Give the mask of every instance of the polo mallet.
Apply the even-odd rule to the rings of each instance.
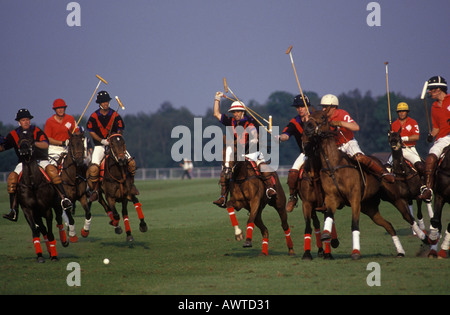
[[[389,118],[389,124],[391,127],[391,113],[390,100],[389,91],[388,74],[388,61],[384,62],[386,71],[386,77],[387,95],[388,104]]]
[[[309,109],[306,103],[306,101],[304,97],[300,83],[298,77],[293,59],[291,51],[293,47],[292,45],[287,49],[286,54],[288,54],[290,57],[291,63],[293,68],[296,79],[300,92],[300,93],[302,96],[303,101],[305,106],[307,110],[308,115],[310,114]]]
[[[425,108],[427,121],[428,126],[429,134],[431,134],[431,128],[430,124],[428,111],[428,107],[426,99],[426,92],[428,88],[428,81],[425,81],[422,92],[421,97],[424,101]]]
[[[271,134],[272,130],[272,118],[273,117],[269,116],[269,120],[267,120],[253,110],[248,107],[244,104],[239,99],[234,93],[228,86],[226,80],[226,78],[223,79],[224,85],[224,89],[227,93],[229,91],[234,97],[236,102],[237,100],[254,119],[262,126],[263,126],[266,131]],[[268,125],[269,123],[269,129],[254,116],[256,115],[266,122]],[[231,100],[233,99],[231,98],[226,97]]]
[[[119,107],[123,109],[121,110],[125,110],[125,108],[123,104],[119,98],[118,96],[115,96],[116,101],[118,102],[118,106],[115,112],[117,113],[119,109]],[[108,137],[107,137],[108,139],[111,134],[111,131],[114,124],[115,120],[117,116],[118,115],[114,115],[114,117],[113,121],[111,125],[111,130],[108,131]]]
[[[76,124],[74,130],[74,132],[82,118],[90,104],[101,83],[102,82],[106,84],[106,85],[108,84],[106,80],[105,80],[101,77],[98,75],[95,76],[99,79],[99,81],[91,97],[84,110]]]

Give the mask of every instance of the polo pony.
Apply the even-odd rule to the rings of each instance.
[[[116,234],[122,233],[119,223],[120,217],[115,206],[116,202],[122,203],[122,214],[125,227],[127,241],[133,241],[129,220],[127,206],[129,199],[133,202],[140,221],[139,228],[142,233],[148,230],[141,207],[141,204],[136,196],[138,192],[128,171],[125,140],[121,134],[114,134],[108,137],[110,149],[104,160],[103,178],[99,191],[99,202],[101,203],[111,220],[111,224],[115,227]]]
[[[359,216],[361,212],[369,216],[373,222],[385,228],[391,236],[397,251],[397,256],[402,257],[405,253],[398,237],[392,225],[382,217],[379,211],[379,206],[381,199],[390,202],[399,210],[405,220],[409,223],[420,239],[427,244],[429,240],[427,236],[418,226],[409,212],[407,199],[401,198],[398,185],[381,181],[374,175],[362,169],[347,155],[338,149],[335,136],[338,130],[332,130],[327,117],[327,111],[315,111],[311,115],[304,129],[303,142],[314,147],[313,151],[317,151],[320,157],[320,178],[325,195],[326,217],[322,238],[325,240],[330,238],[330,227],[334,220],[334,215],[337,209],[341,209],[345,206],[350,206],[352,211],[352,222],[351,226],[353,243],[352,260],[361,258],[360,245]]]

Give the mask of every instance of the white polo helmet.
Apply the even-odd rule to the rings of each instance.
[[[329,94],[325,94],[321,99],[320,105],[323,106],[339,106],[339,102],[337,97],[335,95]]]
[[[245,104],[241,102],[237,101],[236,101],[232,103],[230,109],[229,108],[228,112],[239,111],[246,111],[245,106]]]

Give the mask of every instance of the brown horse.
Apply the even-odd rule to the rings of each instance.
[[[325,193],[326,217],[322,239],[329,239],[336,209],[340,209],[345,206],[350,206],[352,210],[352,222],[351,226],[353,242],[352,260],[361,258],[360,247],[359,217],[361,212],[367,215],[378,225],[383,226],[391,236],[397,251],[398,258],[404,256],[404,251],[392,225],[381,216],[378,207],[381,200],[389,201],[399,210],[405,220],[409,223],[420,239],[426,243],[430,240],[420,229],[408,211],[408,202],[400,196],[398,185],[381,181],[372,174],[360,169],[349,157],[338,149],[335,137],[336,131],[331,130],[326,111],[317,111],[312,113],[308,121],[305,125],[305,131],[303,135],[305,144],[313,145],[320,156],[321,165],[320,174],[321,182]]]
[[[115,207],[116,202],[122,203],[122,214],[128,241],[134,241],[131,231],[129,222],[127,206],[129,199],[133,202],[140,220],[139,228],[142,233],[148,230],[141,207],[141,204],[136,196],[138,192],[128,172],[126,153],[126,147],[124,138],[119,134],[114,134],[109,137],[110,152],[105,158],[103,179],[99,191],[99,202],[101,203],[111,220],[110,224],[114,225],[117,235],[122,232],[119,225],[120,217]],[[106,203],[103,197],[103,193],[105,195]]]
[[[320,186],[319,178],[313,175],[313,170],[320,167],[311,165],[316,164],[320,161],[317,156],[316,158],[308,158],[301,169],[299,175],[298,187],[297,191],[299,196],[302,201],[302,208],[305,221],[304,246],[304,253],[302,257],[303,260],[312,260],[311,249],[312,232],[311,223],[311,219],[313,224],[316,243],[318,250],[318,257],[323,257],[327,259],[331,258],[331,255],[324,255],[323,244],[321,240],[320,222],[317,216],[316,206],[318,206],[317,189],[322,189]],[[336,232],[335,225],[333,224],[331,241],[329,240],[325,240],[325,247],[327,247],[326,253],[330,252],[329,245],[336,249],[339,245]],[[313,156],[315,152],[311,152],[311,156]]]
[[[413,208],[412,204],[415,199],[417,206],[417,219],[419,220],[418,224],[421,230],[425,230],[421,208],[422,204],[422,199],[416,197],[421,193],[420,189],[423,183],[420,173],[411,163],[404,158],[402,150],[403,144],[399,130],[398,132],[388,131],[388,138],[392,154],[392,172],[395,176],[396,182],[402,197],[408,200],[411,215],[413,216]],[[426,202],[426,204],[430,218],[433,218],[433,212],[431,202]]]
[[[247,221],[247,225],[246,238],[243,244],[244,248],[252,247],[253,231],[255,224],[260,230],[263,238],[261,255],[268,255],[268,247],[269,233],[267,228],[262,221],[262,212],[267,204],[276,209],[280,217],[285,235],[289,256],[294,254],[292,239],[290,235],[290,229],[287,221],[286,204],[286,199],[284,191],[280,183],[277,173],[273,171],[273,177],[277,194],[276,196],[270,199],[266,196],[264,183],[260,173],[255,163],[246,159],[243,161],[236,161],[236,157],[234,161],[230,161],[230,166],[233,170],[231,176],[229,189],[230,193],[230,199],[227,203],[227,208],[229,212],[233,209],[237,211],[245,207],[249,212],[249,217]]]
[[[450,203],[450,146],[444,149],[444,153],[438,163],[435,173],[434,196],[434,215],[431,221],[431,228],[430,239],[437,240],[442,230],[442,210],[445,203]],[[439,257],[447,257],[445,251],[441,250],[439,253]],[[450,233],[450,222],[447,228],[447,233]]]
[[[34,157],[34,147],[32,138],[23,137],[18,141],[19,153],[22,157],[22,171],[17,188],[17,200],[32,231],[33,242],[38,262],[41,263],[45,262],[40,243],[41,232],[47,245],[47,249],[50,254],[50,259],[54,261],[58,260],[56,246],[56,241],[52,229],[53,215],[52,208],[55,208],[58,223],[62,224],[61,212],[57,211],[55,205],[59,203],[59,197],[49,179],[43,173]],[[68,242],[62,244],[68,247]],[[44,223],[43,218],[46,220],[46,226]]]
[[[79,200],[85,212],[85,222],[81,232],[82,237],[87,237],[89,234],[91,219],[91,212],[90,208],[91,204],[88,200],[86,193],[87,186],[86,177],[87,166],[84,163],[84,133],[78,133],[72,134],[69,130],[69,136],[68,153],[61,157],[58,162],[61,176],[65,191],[67,196],[71,201],[73,206],[77,200]],[[72,242],[76,242],[77,240],[73,219],[69,215],[69,237]]]

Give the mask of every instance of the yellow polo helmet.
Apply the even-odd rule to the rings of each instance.
[[[403,102],[399,102],[401,103],[398,103],[397,108],[396,112],[397,110],[397,112],[400,111],[409,111],[409,107],[407,103]]]

